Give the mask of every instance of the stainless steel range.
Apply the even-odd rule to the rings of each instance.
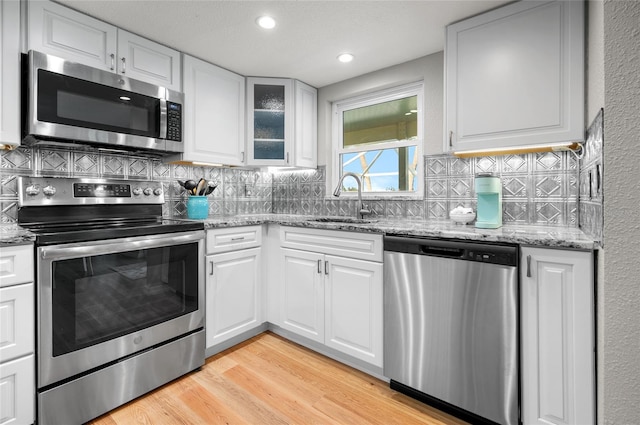
[[[114,180],[20,177],[18,223],[36,234],[37,326],[37,400],[39,424],[83,423],[203,365],[205,352],[204,325],[204,278],[202,267],[204,256],[204,223],[167,220],[161,218],[164,199],[161,183]]]

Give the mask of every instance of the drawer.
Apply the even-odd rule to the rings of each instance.
[[[0,361],[6,361],[27,354],[34,352],[35,327],[34,323],[35,311],[34,313],[35,306],[34,283],[30,283],[0,288]]]
[[[0,364],[0,405],[1,419],[3,424],[31,424],[35,422],[35,360],[33,354],[26,357]]]
[[[315,229],[296,227],[281,226],[280,231],[280,241],[281,247],[290,248],[346,257],[378,262],[382,262],[383,254],[383,239],[381,234],[362,233],[347,231]]]
[[[219,253],[262,246],[262,226],[257,226],[250,226],[227,228],[208,230],[206,236],[206,250],[207,254]]]
[[[4,287],[22,283],[25,283],[34,281],[34,253],[32,245],[19,245],[15,246],[3,246],[0,253],[0,287]]]

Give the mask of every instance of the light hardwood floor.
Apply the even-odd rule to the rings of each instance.
[[[92,425],[169,424],[258,424],[262,425],[281,424],[426,424],[433,425],[466,424],[461,421],[390,389],[387,383],[332,360],[271,333],[267,332],[208,359],[201,370],[184,376],[91,422]]]

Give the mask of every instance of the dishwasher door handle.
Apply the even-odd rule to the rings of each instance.
[[[465,251],[464,249],[443,247],[438,247],[427,245],[421,245],[420,248],[421,253],[428,255],[433,255],[442,257],[457,258],[463,258]]]

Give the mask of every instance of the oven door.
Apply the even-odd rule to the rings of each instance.
[[[196,231],[82,243],[38,247],[37,254],[38,389],[44,387],[200,329],[204,326],[204,231]]]
[[[38,52],[29,51],[29,78],[27,131],[30,135],[48,138],[57,138],[75,141],[165,151],[166,147],[167,127],[167,114],[166,89],[109,72],[97,69]]]

